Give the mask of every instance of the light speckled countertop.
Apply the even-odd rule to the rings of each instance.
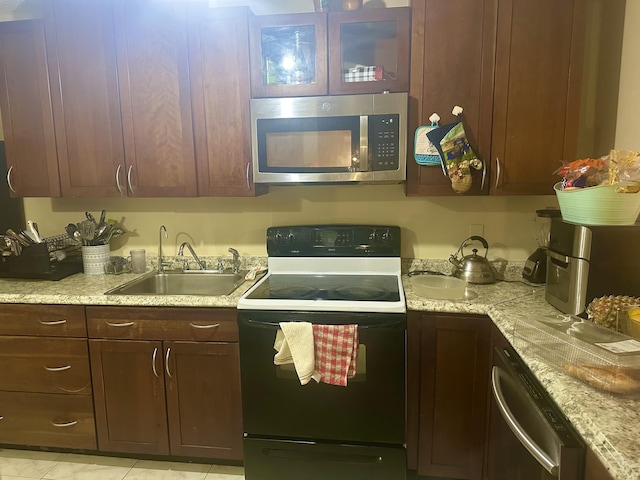
[[[546,364],[516,345],[516,349],[585,440],[616,479],[640,479],[640,401],[621,399],[601,393]],[[126,296],[104,295],[105,292],[139,276],[134,274],[90,276],[80,273],[56,282],[36,280],[0,279],[0,303],[69,304],[92,305],[156,306],[213,307],[235,307],[240,296],[253,284],[248,280],[229,296]],[[467,288],[468,297],[462,301],[428,300],[415,294],[406,275],[404,279],[407,308],[413,310],[458,313],[487,314],[507,338],[512,341],[514,325],[525,315],[532,318],[559,313],[544,300],[544,289],[519,282],[500,282],[489,285],[471,285]],[[433,265],[412,265],[405,269],[433,268]]]

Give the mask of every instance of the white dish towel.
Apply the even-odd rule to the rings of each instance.
[[[304,385],[317,375],[316,381],[319,381],[319,376],[315,371],[315,361],[313,328],[311,322],[279,322],[280,329],[277,332],[274,344],[274,348],[277,352],[274,356],[274,365],[293,364],[301,384]]]

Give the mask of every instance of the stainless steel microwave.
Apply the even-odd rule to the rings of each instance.
[[[252,149],[254,182],[271,184],[357,182],[372,183],[376,182],[399,183],[406,179],[407,118],[408,96],[405,92],[380,94],[286,98],[264,98],[251,100]]]

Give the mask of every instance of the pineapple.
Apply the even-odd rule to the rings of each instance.
[[[597,324],[616,331],[622,332],[622,315],[624,315],[630,306],[636,305],[640,304],[640,297],[620,296],[612,296],[605,296],[593,299],[591,303],[587,307],[586,311],[590,320]]]

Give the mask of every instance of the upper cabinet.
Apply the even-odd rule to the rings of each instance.
[[[197,195],[192,118],[191,114],[186,13],[179,3],[141,1],[131,2],[116,1],[114,19],[121,113],[123,128],[127,186],[130,195],[146,197],[188,197]]]
[[[51,89],[53,100],[58,160],[62,195],[105,197],[126,194],[124,180],[126,172],[117,78],[113,16],[110,2],[86,2],[75,0],[54,0],[46,3],[47,41]]]
[[[206,9],[190,16],[189,33],[189,55],[192,107],[194,125],[198,186],[199,196],[252,196],[266,192],[266,186],[253,184],[250,129],[250,115],[249,44],[248,25],[250,13],[246,7]]]
[[[473,188],[466,194],[523,195],[553,195],[553,183],[560,179],[552,173],[563,163],[582,156],[601,156],[613,147],[615,111],[605,104],[617,104],[617,81],[601,79],[603,67],[615,77],[619,71],[625,0],[576,0],[571,2],[494,0],[451,2],[444,0],[415,0],[413,4],[412,45],[411,111],[410,142],[416,127],[429,124],[428,117],[435,111],[442,117],[441,125],[454,120],[450,112],[455,105],[463,106],[465,128],[473,147],[485,164],[485,170],[473,172]],[[419,166],[411,157],[408,162],[407,195],[456,195],[439,167]],[[599,137],[594,140],[594,122],[605,127],[598,130]]]
[[[0,22],[0,109],[2,116],[7,162],[7,180],[11,197],[55,197],[60,196],[60,189],[52,106],[47,68],[47,54],[44,41],[44,25],[41,19],[12,22]]]
[[[251,61],[251,91],[253,97],[278,97],[375,93],[386,91],[399,92],[408,91],[410,22],[410,8],[377,8],[341,12],[259,16],[253,18],[250,31]]]
[[[249,110],[250,89],[249,85],[248,8],[211,9],[205,1],[188,3],[147,0],[132,2],[121,0],[90,2],[82,0],[51,0],[45,3],[45,19],[0,23],[0,67],[3,71],[0,87],[0,102],[5,130],[8,163],[7,180],[14,196],[110,197],[115,196],[148,197],[249,196],[263,192],[252,183]]]

